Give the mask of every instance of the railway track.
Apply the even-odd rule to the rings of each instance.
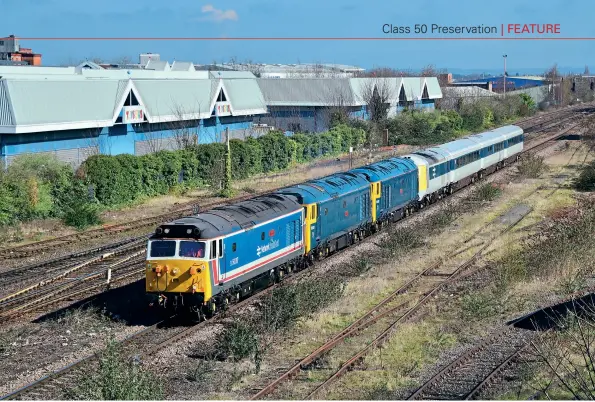
[[[229,306],[225,313],[214,317],[213,319],[196,323],[190,323],[175,315],[156,323],[120,341],[121,354],[130,358],[134,357],[141,359],[152,355],[165,347],[182,339],[209,325],[216,323],[225,319],[228,315],[254,302],[249,298]],[[65,367],[54,371],[42,378],[1,397],[0,400],[10,400],[17,399],[22,400],[33,399],[58,400],[63,399],[63,393],[66,388],[71,388],[79,380],[81,376],[96,368],[102,353],[98,352],[86,356]],[[262,296],[274,290],[279,284],[275,284],[256,294]]]
[[[394,316],[398,311],[406,310],[395,319],[384,322],[384,329],[370,341],[369,339],[364,342],[365,346],[343,363],[338,369],[308,392],[306,396],[299,396],[300,399],[313,399],[317,397],[335,381],[347,372],[363,362],[366,355],[372,352],[389,338],[399,324],[412,317],[436,293],[444,286],[456,280],[470,276],[462,273],[473,264],[493,241],[517,225],[533,209],[530,209],[519,219],[509,225],[501,232],[489,239],[485,239],[478,244],[467,245],[474,239],[486,228],[482,227],[462,243],[464,247],[455,250],[446,259],[449,266],[446,272],[436,272],[441,266],[444,270],[445,261],[441,261],[421,272],[378,304],[349,326],[287,370],[283,370],[275,379],[252,396],[252,400],[261,399],[271,394],[285,383],[298,380],[300,373],[320,366],[320,362],[332,351],[339,346],[344,347],[346,339],[358,336],[362,333],[379,326],[381,320]],[[398,296],[402,295],[421,279],[434,276],[444,278],[418,299],[411,299],[397,303]],[[484,383],[477,384],[470,392],[471,396],[479,391],[495,374],[511,360],[521,350],[511,343],[514,354],[509,357],[504,349],[498,353],[503,356],[507,356],[507,360],[497,365],[487,376]],[[569,131],[577,126],[574,125],[545,140],[532,145],[526,149],[523,153],[538,151],[543,148],[549,146],[552,141],[564,136]],[[460,264],[456,259],[478,246],[479,248],[471,257]],[[303,388],[304,383],[312,384],[313,380],[309,375],[307,381],[303,381],[298,388]],[[495,347],[499,344],[492,339],[485,344]],[[488,370],[490,365],[486,365],[483,370]],[[493,349],[491,353],[497,353]]]
[[[117,283],[127,278],[140,276],[144,270],[144,261],[146,246],[146,241],[143,239],[127,245],[110,253],[95,257],[67,268],[58,274],[51,276],[8,295],[0,299],[0,320],[5,321],[48,306],[52,306],[60,301],[76,296],[80,297],[88,294],[91,290],[103,289],[107,288],[107,280],[108,270],[112,275],[110,284]],[[90,282],[100,282],[91,285]]]
[[[145,228],[169,220],[180,218],[194,212],[197,202],[190,202],[175,211],[111,226],[94,229],[71,235],[67,235],[42,241],[9,248],[0,248],[0,260],[13,260],[47,252],[70,244],[102,238],[125,232]],[[531,131],[542,131],[559,124],[558,119],[562,116],[570,115],[566,120],[570,119],[573,114],[586,108],[584,104],[527,119],[518,123],[523,129]],[[222,200],[203,204],[201,208],[210,208],[225,204],[229,200]],[[238,197],[232,201],[240,201],[251,198],[261,192]],[[330,160],[319,163],[320,166],[331,165],[337,162]],[[271,177],[286,175],[286,172],[270,176]]]
[[[145,236],[140,236],[110,253],[98,256],[64,267],[61,273],[46,278],[0,299],[0,320],[11,320],[27,314],[42,311],[49,307],[54,307],[59,303],[78,300],[100,293],[108,288],[105,278],[108,267],[114,274],[110,283],[114,285],[126,281],[140,280],[144,271],[141,256],[145,253],[146,240]],[[547,145],[552,141],[562,136],[576,126],[572,126],[542,141],[527,148],[524,153],[536,150]],[[39,272],[39,267],[30,267],[28,272]],[[130,255],[140,258],[130,262]],[[116,256],[125,255],[119,261]],[[19,269],[19,272],[26,273],[27,271]],[[77,276],[72,277],[75,272]],[[0,282],[2,277],[0,273]]]
[[[358,324],[354,323],[350,330],[346,330],[347,336],[359,332],[364,324],[374,324],[396,312],[408,309],[400,320],[404,320],[423,305],[434,293],[457,274],[469,266],[464,264],[458,267],[456,271],[448,275],[434,272],[443,264],[440,263],[423,272],[429,275],[420,275],[418,279],[413,279],[410,286],[423,277],[445,278],[434,291],[427,294],[413,306],[402,304],[394,305],[398,296],[403,294],[409,287],[403,286],[400,291],[395,292],[392,299],[387,301],[380,307],[389,310],[379,314],[378,311],[360,320]],[[64,383],[72,383],[73,376],[82,368],[97,361],[97,355],[91,355],[80,360],[69,366],[57,371],[6,396],[2,399],[25,399],[29,397],[39,398],[39,396],[50,395]],[[214,320],[209,320],[185,329],[171,329],[156,341],[157,337],[151,332],[172,326],[165,322],[161,322],[138,333],[122,342],[126,345],[138,345],[148,352],[157,350],[186,336]],[[229,311],[234,311],[253,300],[250,298],[230,306]],[[38,308],[51,304],[54,300],[46,299],[35,304]],[[532,150],[544,145],[556,138],[552,137],[545,141],[530,148]],[[453,253],[453,257],[459,256],[471,247],[467,245],[467,248]],[[258,294],[270,292],[278,285],[273,285]],[[84,292],[90,289],[90,285],[88,288],[70,289],[73,291]],[[137,273],[132,270],[125,274],[132,276]],[[474,255],[478,258],[484,248]],[[72,292],[69,296],[62,293],[61,297],[72,297]],[[223,316],[215,317],[215,321],[225,317]],[[382,338],[374,343],[381,343]],[[94,271],[93,275],[101,273]],[[411,299],[408,303],[415,303]],[[150,343],[144,339],[151,339]],[[386,332],[385,338],[390,333]],[[347,365],[343,372],[350,366]],[[559,133],[559,137],[565,133]]]
[[[493,241],[515,227],[532,210],[528,210],[524,215],[500,230],[496,229],[496,233],[490,234],[494,221],[484,226],[482,231],[476,231],[463,242],[463,246],[454,250],[442,260],[423,270],[380,302],[349,326],[331,338],[321,346],[280,375],[250,398],[252,400],[261,399],[273,393],[286,382],[300,382],[295,388],[308,388],[306,396],[300,395],[298,399],[315,399],[332,384],[350,370],[364,362],[366,356],[374,351],[390,338],[393,333],[401,324],[415,316],[444,286],[455,281],[480,258]],[[343,349],[341,355],[351,355],[337,370],[320,367],[319,363],[336,349]],[[300,373],[316,368],[317,364],[320,371],[331,371],[323,380],[317,383],[309,377],[306,381],[300,381]],[[482,239],[478,244],[468,244],[475,238]],[[411,291],[411,295],[400,300],[407,291]],[[475,249],[471,257],[464,256]],[[420,289],[411,290],[418,283]]]

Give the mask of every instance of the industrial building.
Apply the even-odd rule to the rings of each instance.
[[[243,138],[251,132],[253,116],[266,113],[266,106],[261,92],[255,79],[210,78],[207,72],[170,72],[111,70],[95,70],[75,67],[65,68],[0,67],[0,156],[6,166],[15,156],[25,153],[50,153],[77,166],[88,157],[95,154],[143,154],[163,149],[175,149],[189,143],[203,143],[221,141],[224,133],[227,129],[233,138]]]
[[[504,92],[504,84],[506,84],[506,92],[510,91],[529,88],[543,85],[547,83],[543,77],[532,76],[528,77],[520,77],[522,76],[515,77],[507,76],[505,81],[503,76],[496,77],[489,77],[473,80],[469,80],[452,82],[450,85],[455,86],[478,86],[485,89],[496,92]]]
[[[231,139],[257,136],[273,128],[289,131],[322,132],[329,128],[329,112],[338,107],[345,107],[353,117],[366,119],[366,97],[374,90],[388,94],[389,115],[393,115],[406,108],[433,110],[435,100],[442,96],[437,79],[432,77],[412,78],[382,78],[258,79],[248,71],[199,71],[189,62],[166,62],[154,59],[146,60],[145,67],[159,63],[162,68],[107,69],[89,61],[75,67],[14,67],[0,66],[0,157],[5,167],[19,154],[34,153],[50,153],[77,166],[93,154],[127,154],[140,155],[164,149],[175,149],[191,144],[224,141],[228,132]]]
[[[406,108],[424,110],[433,110],[437,99],[443,96],[436,77],[408,77],[406,78],[341,78],[281,79],[261,78],[257,80],[268,108],[268,114],[254,117],[256,123],[269,125],[290,132],[322,132],[328,130],[332,113],[339,108],[346,112],[353,118],[368,119],[366,108],[374,91],[378,91],[387,103],[389,117],[393,116]]]

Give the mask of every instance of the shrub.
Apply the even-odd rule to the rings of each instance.
[[[83,229],[93,225],[101,224],[101,220],[99,216],[99,209],[98,205],[83,201],[76,200],[67,209],[64,215],[63,220],[66,225],[74,227],[78,229]]]
[[[217,349],[226,357],[230,357],[237,361],[252,356],[257,350],[259,341],[257,332],[253,326],[239,320],[235,320],[231,325],[225,327],[217,342]]]
[[[473,194],[473,200],[480,202],[485,201],[491,201],[495,199],[501,195],[502,191],[499,187],[496,186],[491,183],[483,183],[476,187]]]
[[[582,170],[579,176],[575,182],[575,187],[580,191],[595,191],[595,162],[592,163],[585,166]]]
[[[517,168],[520,174],[525,177],[532,178],[537,178],[541,176],[541,174],[547,170],[547,166],[544,161],[544,158],[541,156],[533,154],[529,154],[522,157],[520,162]]]
[[[143,369],[139,364],[125,359],[121,354],[121,350],[115,342],[110,342],[100,358],[98,370],[87,375],[80,379],[80,384],[73,389],[66,391],[68,399],[91,400],[160,400],[165,398],[162,383],[154,374]]]

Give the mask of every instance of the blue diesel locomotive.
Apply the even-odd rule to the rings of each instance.
[[[470,136],[439,146],[412,153],[401,158],[393,158],[275,191],[269,194],[215,208],[159,226],[148,241],[146,271],[146,291],[152,303],[167,307],[185,306],[201,315],[211,315],[224,305],[240,299],[296,270],[301,270],[314,262],[348,246],[379,230],[386,224],[396,221],[517,159],[523,148],[523,130],[515,126],[507,126],[484,133]]]

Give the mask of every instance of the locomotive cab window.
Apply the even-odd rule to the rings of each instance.
[[[171,257],[175,256],[176,248],[176,240],[170,240],[164,241],[162,240],[150,241],[150,257]]]
[[[188,241],[180,241],[179,255],[180,257],[205,258],[205,250],[206,246],[204,242]]]
[[[223,257],[223,240],[221,239],[219,239],[218,244],[218,256],[219,258]]]

